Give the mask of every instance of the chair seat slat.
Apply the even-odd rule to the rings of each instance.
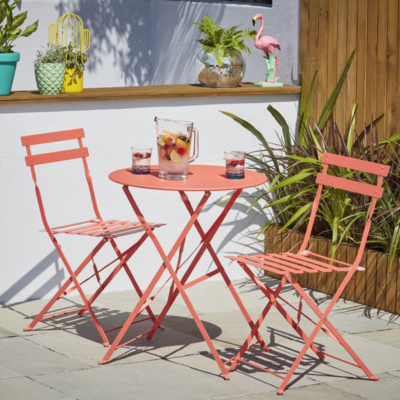
[[[97,220],[89,220],[80,222],[50,229],[53,234],[65,234],[96,237],[119,237],[145,231],[145,230],[139,222],[131,221],[109,220],[105,221]],[[163,226],[164,224],[149,222],[150,229],[154,229]]]

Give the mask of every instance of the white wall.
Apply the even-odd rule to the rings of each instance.
[[[33,68],[33,64],[37,51],[48,43],[48,25],[56,22],[61,15],[67,12],[74,12],[81,16],[85,27],[91,29],[92,39],[87,70],[85,74],[85,87],[107,87],[133,85],[196,83],[197,79],[194,69],[195,57],[199,50],[199,46],[195,39],[200,39],[200,32],[191,23],[201,20],[204,14],[211,16],[219,25],[226,27],[241,24],[243,28],[252,28],[252,16],[260,12],[266,17],[266,27],[264,34],[275,37],[283,47],[279,54],[281,62],[278,75],[283,83],[298,84],[299,0],[275,0],[272,7],[258,4],[245,4],[214,1],[148,0],[22,0],[22,10],[28,10],[27,24],[39,19],[39,30],[28,38],[21,38],[16,43],[15,51],[21,52],[21,60],[18,65],[13,90],[36,89]],[[255,48],[249,39],[248,44],[252,51],[250,56],[245,53],[247,64],[245,80],[250,81],[264,79],[265,63],[262,57],[263,53]]]
[[[275,131],[279,128],[265,108],[272,103],[285,117],[291,127],[295,126],[298,96],[258,96],[253,97],[233,97],[119,101],[115,102],[55,103],[24,105],[2,105],[0,109],[0,133],[2,140],[0,151],[0,177],[1,187],[0,218],[2,225],[0,240],[0,302],[14,302],[50,296],[66,277],[64,269],[47,235],[38,231],[42,226],[30,173],[24,162],[25,150],[20,143],[20,136],[24,135],[83,127],[86,133],[85,142],[90,152],[89,163],[103,218],[135,218],[120,187],[108,179],[110,171],[130,165],[130,145],[155,146],[155,129],[153,120],[155,116],[192,120],[200,131],[200,156],[197,163],[223,165],[223,151],[227,149],[242,149],[248,151],[258,149],[258,142],[253,136],[218,110],[225,110],[237,114],[259,128],[271,142],[276,143]],[[77,160],[37,167],[38,176],[50,222],[54,226],[91,217],[89,200],[81,163]],[[241,199],[233,208],[213,241],[214,246],[221,257],[226,254],[261,251],[263,246],[246,246],[254,241],[254,235],[245,236],[258,230],[264,221],[261,213],[255,210],[245,213],[249,200]],[[133,193],[147,218],[169,224],[156,232],[167,251],[172,246],[187,218],[186,211],[180,201],[177,193],[157,192],[135,189]],[[142,286],[146,285],[160,265],[160,259],[149,241],[130,263]],[[78,265],[96,240],[90,238],[59,236],[59,240],[74,266]],[[220,199],[221,193],[214,193],[200,220],[206,230],[211,225],[222,208],[214,202]],[[110,286],[110,290],[125,290],[131,287],[122,271],[117,280]],[[204,273],[210,266],[210,259],[207,255],[200,263],[196,275]],[[95,258],[98,266],[114,257],[108,250]],[[199,243],[198,233],[193,232],[186,244],[188,251]],[[238,268],[234,264],[227,270],[232,278],[243,276]],[[126,248],[133,236],[120,240],[121,247]],[[199,200],[201,194],[193,194],[189,197],[195,202]],[[87,291],[93,291],[94,284]]]

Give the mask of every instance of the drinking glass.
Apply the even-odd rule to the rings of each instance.
[[[243,179],[244,175],[245,155],[246,153],[242,151],[225,151],[226,168],[226,172],[225,177],[228,179]]]
[[[151,158],[152,148],[143,148],[131,147],[132,161],[132,173],[141,175],[150,173]]]

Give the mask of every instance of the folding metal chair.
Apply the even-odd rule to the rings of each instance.
[[[313,203],[305,237],[297,254],[293,254],[289,252],[277,254],[272,253],[266,254],[243,255],[238,257],[232,256],[226,257],[237,262],[267,298],[268,302],[237,355],[227,362],[232,361],[229,371],[235,370],[239,362],[246,364],[272,374],[283,380],[277,393],[282,395],[288,383],[309,348],[322,360],[327,356],[362,369],[371,380],[377,380],[353,350],[328,319],[333,308],[355,272],[366,270],[358,265],[362,258],[370,229],[372,216],[378,199],[382,197],[383,192],[382,183],[389,171],[389,166],[328,153],[323,153],[322,161],[324,165],[322,172],[317,175],[316,182],[318,186],[316,197]],[[313,227],[322,192],[323,186],[327,186],[345,191],[361,194],[372,198],[368,211],[368,215],[355,261],[351,264],[325,257],[307,250],[308,243]],[[242,358],[246,352],[251,347],[251,342],[272,306],[276,308],[305,342],[304,346],[286,375],[281,375]],[[324,312],[316,306],[310,297],[296,281],[292,274],[298,275],[306,273],[330,273],[333,272],[347,273]],[[342,345],[355,362],[354,363],[321,351],[313,342],[320,330]],[[335,166],[378,176],[376,185],[351,180],[327,174],[328,166]],[[273,290],[262,282],[249,267],[249,265],[283,276],[277,288]],[[298,293],[300,300],[298,308],[294,306],[279,295],[282,289],[288,281]],[[315,325],[309,336],[298,326],[302,315]],[[315,322],[302,311],[302,300],[311,308],[318,318]],[[284,303],[296,311],[298,318],[297,323],[280,304]]]
[[[117,328],[104,331],[92,308],[92,304],[123,267],[139,297],[144,296],[127,264],[127,262],[141,246],[148,236],[144,229],[139,222],[113,220],[103,220],[99,211],[87,162],[88,148],[83,146],[82,139],[85,135],[82,128],[73,130],[54,132],[21,137],[22,144],[27,149],[26,165],[30,167],[31,173],[35,186],[36,195],[44,227],[55,247],[68,272],[69,277],[44,308],[24,330],[29,331],[33,329],[39,321],[43,321],[73,313],[77,313],[81,316],[88,310],[105,346],[110,346],[107,338],[106,333]],[[41,193],[38,185],[35,167],[39,165],[69,160],[82,159],[95,217],[87,220],[56,227],[50,227],[46,217]],[[99,242],[82,262],[77,269],[73,270],[55,236],[59,234],[65,234],[101,238]],[[84,303],[83,307],[51,315],[44,316],[56,301],[75,290],[78,291]],[[77,139],[79,147],[73,149],[33,155],[31,151],[31,146]],[[106,243],[110,243],[117,257],[101,269],[97,269],[93,259],[100,250]],[[129,235],[136,233],[143,233],[138,241],[123,252],[120,251],[115,241],[117,237]],[[81,285],[94,277],[99,281],[99,287],[89,299],[84,294]],[[78,277],[92,259],[94,273],[80,283]],[[120,261],[102,283],[99,273],[117,261]],[[138,320],[133,323],[141,322],[148,320],[157,321],[150,307],[146,308],[149,317]],[[150,229],[152,230],[165,224],[150,223]]]

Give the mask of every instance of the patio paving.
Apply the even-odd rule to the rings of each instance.
[[[96,399],[239,399],[254,400],[275,398],[280,379],[241,363],[229,382],[220,377],[219,370],[182,300],[178,298],[165,321],[165,331],[159,331],[150,342],[143,338],[133,344],[116,352],[111,363],[100,367],[97,363],[106,352],[90,319],[86,316],[80,318],[73,315],[38,325],[38,329],[30,332],[21,331],[27,322],[47,302],[43,300],[0,306],[0,399],[18,400],[27,398],[44,400],[67,399],[89,400]],[[398,399],[400,391],[400,318],[351,302],[340,301],[333,313],[331,320],[369,367],[381,380],[372,383],[356,368],[332,359],[322,362],[316,359],[312,352],[307,353],[284,396],[287,400],[316,398],[333,399]],[[223,282],[207,282],[190,289],[189,295],[223,359],[233,356],[250,330]],[[249,360],[254,358],[263,366],[283,372],[288,370],[302,343],[279,313],[273,310],[260,331],[271,349],[271,354],[261,353],[255,346],[249,354]],[[132,291],[102,294],[94,308],[105,330],[121,324],[132,309],[136,298]],[[251,316],[257,318],[266,301],[249,281],[236,281],[235,285]],[[345,357],[343,349],[324,334],[316,337],[316,344],[330,353]],[[152,305],[153,311],[159,313],[169,292],[164,289]],[[59,302],[59,307],[67,309],[81,304],[78,298],[70,297]],[[131,326],[127,338],[131,337],[151,326],[148,322]],[[324,308],[329,300],[326,295],[312,291],[312,297]],[[285,290],[281,296],[293,302],[299,301],[292,290]],[[313,325],[304,321],[305,330],[309,331]],[[277,282],[268,277],[269,284],[273,285]],[[111,340],[116,336],[114,331],[110,336]]]

